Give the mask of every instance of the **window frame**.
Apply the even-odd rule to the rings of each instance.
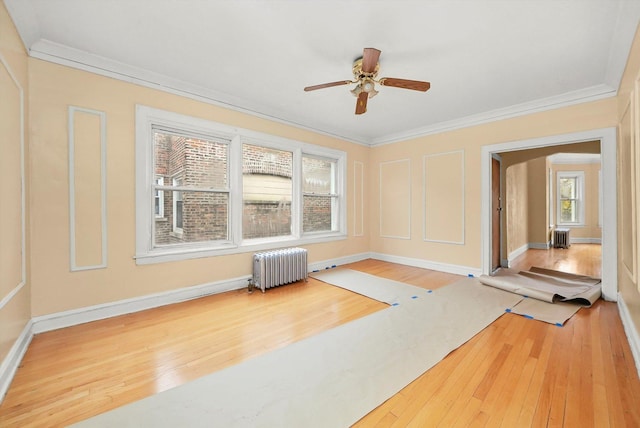
[[[231,126],[225,124],[141,105],[136,105],[136,138],[135,142],[136,180],[135,194],[136,200],[136,264],[149,264],[254,251],[346,239],[347,235],[346,173],[347,165],[347,156],[346,152]],[[222,139],[229,143],[228,160],[229,178],[228,241],[206,241],[154,247],[154,234],[155,206],[154,151],[153,129],[162,128],[206,138]],[[291,217],[292,235],[266,238],[242,239],[243,178],[242,173],[242,147],[244,143],[293,152],[293,163]],[[328,159],[336,162],[335,182],[337,194],[337,208],[334,221],[338,224],[336,231],[302,233],[302,155]]]
[[[555,200],[556,204],[556,220],[555,224],[559,226],[569,227],[584,226],[585,224],[585,171],[556,171],[556,196]],[[576,178],[576,198],[577,220],[574,222],[561,222],[561,201],[560,180],[564,178]]]

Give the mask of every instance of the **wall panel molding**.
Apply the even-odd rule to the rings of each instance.
[[[453,151],[433,154],[423,156],[423,240],[429,242],[464,245],[465,241],[465,170],[464,165],[465,161],[464,150]],[[441,235],[446,229],[453,234],[449,236]],[[430,174],[436,174],[439,178],[435,181]],[[428,187],[431,182],[437,183],[433,188]],[[458,219],[459,229],[455,230],[458,226],[452,225]],[[436,170],[436,166],[444,167],[444,170]],[[459,170],[453,166],[459,161]],[[430,162],[437,163],[430,166]],[[447,197],[443,198],[445,192]]]
[[[385,238],[404,239],[411,239],[411,166],[410,159],[401,159],[392,161],[382,162],[379,166],[379,188],[380,214],[379,218],[380,236]]]
[[[69,106],[68,110],[69,186],[69,213],[70,271],[78,271],[107,268],[107,219],[106,178],[106,112],[73,106]],[[94,212],[84,212],[78,209],[79,204],[91,205],[87,200],[87,190],[81,191],[76,179],[84,186],[85,181],[99,181],[98,189],[93,189],[98,193],[96,198],[99,202],[99,209]],[[90,151],[97,142],[99,146],[99,158],[91,172],[77,170],[76,159],[80,151]],[[89,136],[86,132],[79,132],[78,127],[83,125],[81,117],[86,116],[96,116],[99,121],[99,126],[95,135]],[[92,232],[101,238],[98,245],[87,245],[86,242],[79,245],[78,237]],[[83,263],[78,261],[78,256],[85,251],[90,251],[97,254],[95,262],[91,263]],[[89,223],[99,224],[99,230],[93,230],[82,225],[85,220]],[[78,227],[83,227],[83,233],[78,233]],[[85,168],[87,162],[83,161]],[[99,174],[94,173],[97,169]]]
[[[359,161],[354,161],[354,225],[353,236],[364,236],[364,163]]]
[[[20,223],[18,229],[20,236],[20,255],[17,259],[20,261],[19,274],[19,279],[13,289],[0,298],[0,310],[14,297],[27,282],[26,257],[26,190],[25,167],[25,109],[24,90],[4,56],[0,52],[0,62],[1,66],[6,72],[10,80],[16,88],[18,94],[17,105],[19,113],[19,152],[18,159],[11,159],[8,161],[15,161],[19,163],[20,201],[18,205],[20,211],[18,216]],[[2,94],[2,98],[3,102],[8,98],[6,94]],[[11,136],[3,135],[2,138],[11,138]],[[2,156],[8,155],[3,152]]]

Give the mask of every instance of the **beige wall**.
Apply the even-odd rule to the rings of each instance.
[[[29,220],[26,209],[23,213],[22,202],[21,139],[26,130],[28,88],[27,67],[27,56],[16,30],[2,2],[0,2],[0,54],[2,58],[0,65],[0,169],[2,176],[0,183],[0,194],[2,198],[0,207],[0,362],[7,356],[11,348],[31,317],[30,306],[30,285],[26,274],[28,270],[23,264],[23,253],[27,255],[28,247],[22,236],[23,227]],[[21,110],[21,92],[25,107]],[[24,129],[20,127],[22,118],[25,122]],[[26,150],[28,136],[24,134]]]
[[[426,136],[403,142],[378,146],[371,149],[370,171],[376,175],[382,163],[409,158],[411,167],[411,195],[410,214],[411,222],[410,239],[398,239],[380,236],[380,190],[378,177],[372,177],[370,198],[371,202],[370,231],[371,250],[378,253],[480,269],[481,262],[480,188],[481,184],[480,163],[481,146],[601,128],[614,127],[617,123],[615,97],[604,100],[582,104],[438,134]],[[450,152],[459,150],[464,151],[465,166],[464,173],[464,244],[429,242],[423,240],[423,157]],[[431,202],[446,209],[446,199]],[[457,223],[452,221],[451,228],[457,227]],[[452,229],[449,234],[455,233]]]
[[[638,211],[640,204],[638,195],[640,172],[640,30],[636,34],[617,97],[618,107],[617,112],[619,125],[618,140],[618,281],[619,291],[629,311],[637,332],[640,332],[640,281],[638,277],[638,230],[640,230]]]
[[[368,148],[181,97],[35,59],[29,59],[29,73],[31,86],[32,148],[32,172],[31,178],[33,207],[32,228],[32,307],[34,316],[78,308],[249,275],[252,267],[250,253],[204,258],[175,262],[138,266],[133,259],[135,248],[135,187],[134,142],[135,104],[141,104],[305,142],[347,151],[348,219],[349,237],[345,240],[308,246],[310,263],[368,251],[367,227],[361,237],[352,237],[354,222],[353,211],[354,161],[360,162],[368,175]],[[69,105],[104,112],[106,119],[107,237],[108,266],[103,269],[70,272],[68,133],[67,125]],[[96,166],[95,153],[76,151],[76,167],[88,162]],[[98,243],[84,242],[84,247],[99,248]],[[92,239],[97,241],[101,235],[97,232]],[[366,218],[368,209],[360,209]],[[82,198],[83,192],[77,192],[76,197]],[[94,222],[90,228],[100,226]],[[76,200],[76,207],[83,202]]]
[[[548,184],[548,178],[546,158],[537,158],[528,162],[528,174],[527,178],[528,190],[528,218],[527,227],[528,243],[538,246],[547,244],[549,235],[548,231],[549,227]]]
[[[506,169],[506,175],[505,179],[506,187],[506,196],[504,206],[506,221],[506,228],[503,229],[505,235],[503,238],[506,243],[507,252],[506,254],[509,259],[511,253],[528,244],[529,240],[528,233],[529,210],[528,195],[529,184],[528,175],[528,162],[523,162],[511,166]]]

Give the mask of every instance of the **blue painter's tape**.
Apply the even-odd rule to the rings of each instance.
[[[525,318],[531,319],[535,319],[533,316],[529,315],[525,315],[527,314],[523,315]]]
[[[432,293],[434,291],[432,290],[428,290],[428,293]]]
[[[530,297],[526,295],[522,296],[525,298],[529,298]]]
[[[555,323],[555,325],[559,327],[563,327],[563,324],[559,323]]]
[[[314,270],[311,272],[319,272],[319,270]]]
[[[475,276],[472,274],[468,274],[468,277],[472,278]]]
[[[392,306],[399,306],[399,303],[395,302],[397,303],[393,303]]]
[[[504,310],[506,311],[504,312],[511,313],[511,309],[509,308],[508,308]]]
[[[410,298],[414,299],[417,299],[419,297],[415,295]]]
[[[335,268],[337,267],[337,265],[333,265],[330,267]]]

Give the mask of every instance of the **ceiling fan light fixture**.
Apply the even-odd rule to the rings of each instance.
[[[370,79],[364,79],[361,85],[363,91],[369,93],[373,91],[375,91],[375,86],[374,82]]]
[[[303,89],[308,92],[329,87],[356,84],[356,85],[350,92],[357,98],[355,115],[359,115],[367,112],[367,100],[379,94],[375,87],[376,82],[380,85],[425,92],[430,88],[430,82],[385,77],[378,79],[379,63],[380,50],[373,48],[364,48],[362,57],[355,60],[352,69],[354,81],[345,80],[306,87]]]

